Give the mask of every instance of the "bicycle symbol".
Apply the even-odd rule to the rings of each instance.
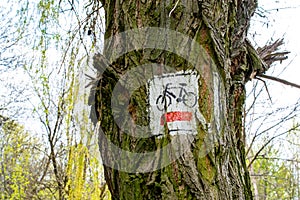
[[[191,92],[187,92],[185,88],[187,85],[186,83],[179,83],[180,86],[169,86],[173,84],[171,83],[167,83],[161,95],[159,95],[156,101],[156,103],[158,110],[162,111],[164,110],[172,104],[172,99],[177,100],[175,101],[179,103],[181,102],[188,107],[192,108],[193,107],[196,105],[197,101],[197,96],[195,93]],[[179,89],[179,96],[177,96],[172,92],[169,90],[173,90],[175,89]]]

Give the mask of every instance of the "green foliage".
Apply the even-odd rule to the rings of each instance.
[[[294,169],[295,164],[292,160],[286,159],[281,159],[277,150],[273,149],[273,147],[269,147],[267,154],[266,152],[267,157],[263,156],[259,157],[253,164],[250,171],[252,177],[253,189],[256,197],[260,199],[276,200],[279,199],[292,199],[296,198],[297,194],[295,192],[299,186],[299,183],[297,183],[296,174],[295,167]]]
[[[39,150],[42,146],[38,139],[32,137],[30,133],[26,132],[22,126],[13,121],[9,120],[1,126],[0,163],[0,199],[30,199],[34,198],[51,199],[58,197],[58,193],[52,191],[55,191],[55,179],[51,178],[53,176],[52,172],[48,173],[47,169],[39,167],[37,160],[42,162],[41,158],[42,154]],[[80,200],[85,199],[90,200],[107,199],[111,199],[110,194],[105,183],[103,182],[102,165],[99,160],[87,147],[82,144],[78,144],[70,147],[67,159],[66,175],[65,176],[68,180],[65,186],[66,196],[67,199],[76,199]],[[39,179],[44,173],[48,174],[46,179]],[[51,187],[49,188],[40,186],[47,185]]]
[[[30,186],[34,182],[32,175],[34,168],[32,164],[35,159],[38,159],[38,155],[36,149],[39,145],[38,140],[30,136],[30,134],[24,130],[24,127],[15,122],[11,120],[7,120],[0,128],[0,135],[1,139],[0,146],[0,183],[0,199],[23,199],[29,195],[31,189]]]
[[[68,177],[68,182],[66,186],[68,197],[68,199],[73,200],[81,200],[86,199],[86,200],[109,199],[111,198],[106,186],[103,181],[101,177],[102,170],[102,166],[98,159],[94,157],[84,145],[78,143],[78,145],[71,147],[69,151],[69,155],[67,168],[66,173]]]

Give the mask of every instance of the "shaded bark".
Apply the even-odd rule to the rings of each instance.
[[[147,173],[128,173],[112,167],[105,166],[105,178],[114,199],[245,199],[252,199],[250,179],[245,161],[243,126],[243,108],[245,100],[245,84],[255,72],[264,70],[262,61],[246,38],[250,20],[256,7],[256,0],[201,0],[159,1],[155,0],[143,1],[139,0],[117,1],[102,1],[105,11],[106,27],[105,38],[107,39],[117,34],[128,30],[146,27],[159,27],[174,30],[188,36],[200,44],[216,65],[216,71],[221,78],[222,90],[225,100],[224,116],[219,123],[223,124],[222,128],[219,133],[213,132],[212,134],[217,137],[216,144],[206,156],[198,156],[205,136],[209,134],[207,129],[198,123],[198,134],[186,153],[166,167]],[[185,59],[173,53],[157,49],[144,49],[132,51],[121,56],[109,66],[99,54],[94,56],[94,66],[101,71],[102,76],[97,86],[95,104],[96,114],[102,129],[108,139],[124,150],[135,152],[143,152],[152,151],[165,145],[171,140],[167,137],[161,139],[155,138],[135,138],[126,134],[116,123],[116,118],[111,109],[111,101],[121,101],[112,98],[112,92],[120,77],[131,69],[145,64],[154,63],[171,66],[177,71],[190,69],[194,67]],[[147,86],[141,86],[131,95],[125,88],[119,98],[131,96],[129,105],[127,109],[133,120],[124,122],[149,126],[147,96]],[[199,85],[199,105],[201,112],[207,121],[211,121],[211,114],[214,110],[213,103],[214,96],[206,76],[200,76]],[[121,42],[114,39],[113,43],[106,44],[104,48],[104,55],[109,54],[110,50],[118,47]],[[107,160],[113,160],[115,155],[102,152],[102,159]],[[100,148],[106,148],[103,137],[99,137]],[[206,63],[208,69],[213,68],[211,63]]]

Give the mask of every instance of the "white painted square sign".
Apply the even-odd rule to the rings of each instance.
[[[196,117],[204,126],[206,123],[202,114],[200,113],[198,103],[198,92],[199,94],[198,85],[199,76],[191,70],[187,71],[184,71],[156,76],[152,79],[148,81],[149,91],[148,95],[150,106],[149,110],[150,122],[150,128],[153,135],[163,136],[164,129],[167,125],[171,135],[182,134],[197,134]]]

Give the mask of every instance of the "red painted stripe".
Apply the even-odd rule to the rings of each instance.
[[[160,124],[163,125],[164,125],[165,122],[183,121],[191,121],[192,117],[192,112],[185,112],[177,111],[175,112],[169,112],[162,115],[160,120]]]

